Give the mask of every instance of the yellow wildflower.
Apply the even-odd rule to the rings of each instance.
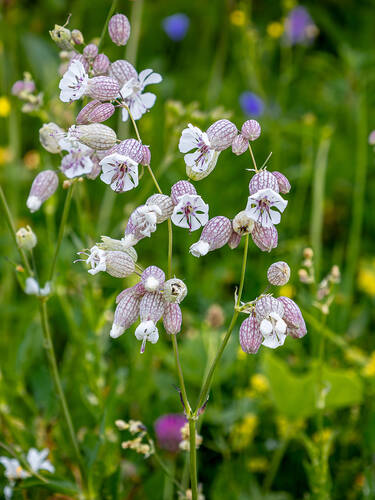
[[[252,472],[264,472],[268,469],[269,465],[268,460],[264,457],[254,457],[250,459],[249,459],[247,463],[247,465],[248,469]]]
[[[283,438],[287,438],[296,432],[303,429],[305,425],[304,421],[300,419],[301,420],[291,421],[286,418],[287,417],[282,416],[278,416],[276,420],[276,423],[279,436]]]
[[[280,296],[284,296],[290,298],[294,297],[296,292],[295,287],[291,284],[287,283],[289,284],[283,285],[284,286],[280,287],[279,292]]]
[[[11,151],[9,148],[5,147],[0,147],[0,165],[2,165],[10,162],[11,161],[13,156]]]
[[[11,107],[9,99],[5,96],[1,96],[0,99],[0,117],[7,117],[9,114],[10,113]]]
[[[258,417],[252,413],[247,413],[241,421],[236,423],[233,427],[231,433],[230,438],[234,449],[238,451],[244,449],[250,444],[254,437],[256,428],[258,423]]]
[[[374,377],[375,375],[375,354],[374,350],[371,354],[368,362],[364,367],[362,371],[362,374],[367,377]]]
[[[333,436],[333,432],[331,429],[327,428],[323,429],[321,430],[323,431],[317,432],[313,435],[313,438],[316,443],[327,443],[331,440]]]
[[[268,391],[269,387],[268,379],[263,375],[261,374],[255,374],[251,377],[250,381],[251,385],[255,392],[259,394],[263,394]]]
[[[267,34],[272,38],[276,38],[274,39],[280,38],[282,34],[284,29],[283,25],[279,22],[273,22],[267,25]]]
[[[375,296],[375,267],[369,267],[361,266],[359,272],[357,280],[358,284],[358,288],[363,292],[373,297]]]
[[[244,26],[246,21],[246,16],[245,12],[239,9],[235,9],[237,10],[232,11],[230,15],[230,20],[233,25],[238,26]]]

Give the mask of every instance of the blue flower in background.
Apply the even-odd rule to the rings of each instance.
[[[183,39],[186,35],[190,22],[189,18],[186,14],[178,13],[165,18],[162,22],[162,25],[164,30],[168,37],[174,41],[179,41]]]
[[[300,6],[291,10],[285,22],[285,30],[288,40],[291,45],[302,44],[307,43],[311,41],[316,37],[318,33],[318,29],[314,23],[309,13],[306,8]]]
[[[251,92],[247,91],[240,94],[239,101],[244,114],[256,117],[261,116],[264,112],[264,103],[262,99],[258,96]]]

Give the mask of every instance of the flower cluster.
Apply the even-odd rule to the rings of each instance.
[[[146,426],[140,421],[129,420],[129,423],[122,420],[116,420],[115,424],[119,430],[127,430],[133,436],[133,439],[127,440],[122,442],[121,445],[123,449],[131,449],[142,455],[147,458],[154,453],[154,444],[152,440],[148,435]]]
[[[24,103],[22,107],[22,112],[26,113],[30,113],[39,109],[43,102],[43,93],[36,93],[36,88],[35,83],[32,79],[31,75],[26,72],[23,80],[19,80],[14,83],[11,90],[12,95],[16,96],[18,98]]]

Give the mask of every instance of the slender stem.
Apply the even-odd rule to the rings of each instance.
[[[185,411],[188,417],[191,415],[191,409],[187,396],[186,388],[185,386],[183,374],[179,357],[178,347],[176,335],[171,335],[172,339],[175,361],[175,362],[178,374],[180,385],[181,394],[185,409]]]
[[[196,410],[195,409],[194,415],[196,415],[207,399],[210,388],[215,371],[220,360],[231,335],[233,329],[235,325],[239,313],[236,309],[233,314],[232,318],[227,331],[223,340],[217,352],[206,377],[201,390]],[[240,303],[243,289],[246,269],[247,257],[248,251],[249,235],[246,235],[244,249],[242,265],[240,281],[239,290],[236,306],[238,307]]]
[[[195,418],[189,418],[189,432],[190,454],[190,474],[191,480],[192,500],[197,500],[198,498],[197,470],[197,465],[196,442],[196,422]]]
[[[289,436],[287,436],[281,443],[279,447],[278,447],[273,455],[271,463],[266,475],[263,485],[264,492],[269,492],[270,490],[278,469],[287,447],[289,442]]]
[[[69,433],[77,459],[80,465],[82,465],[82,458],[79,449],[70,413],[67,404],[58,370],[56,358],[51,336],[48,318],[46,299],[47,298],[43,297],[40,300],[40,311],[44,341],[44,345],[50,365],[52,375],[61,404]]]
[[[157,189],[160,194],[163,194],[159,184],[158,183],[156,178],[154,174],[150,165],[147,165],[147,168]]]
[[[174,476],[168,468],[155,449],[153,455],[153,456],[161,467],[165,473],[173,482],[181,493],[184,493],[182,487],[178,481],[176,480]]]
[[[24,265],[29,275],[32,276],[34,274],[32,270],[26,254],[25,254],[24,250],[20,248],[17,242],[16,234],[16,230],[12,215],[3,190],[0,185],[0,198],[1,204],[3,208],[8,226],[15,244],[18,250]]]
[[[249,150],[252,160],[255,171],[258,172],[258,170],[255,158],[253,153],[252,148],[250,144],[250,141],[248,146]]]
[[[111,7],[108,13],[105,23],[103,27],[98,45],[98,50],[100,51],[101,46],[104,40],[105,35],[108,25],[109,21],[113,14],[116,8],[117,2],[117,0],[113,0],[112,3]]]
[[[137,138],[139,142],[142,142],[141,139],[138,128],[136,124],[136,122],[133,117],[130,111],[130,108],[125,104],[120,105],[126,109],[127,109],[128,113],[133,125]]]
[[[55,269],[57,258],[63,237],[69,211],[73,192],[73,188],[74,184],[71,184],[68,189],[64,205],[63,212],[60,224],[57,241],[53,257],[49,275],[48,281],[52,281]]]
[[[172,262],[173,242],[173,238],[172,223],[170,219],[168,217],[168,269],[167,267],[168,274],[168,278],[169,280],[172,276]]]

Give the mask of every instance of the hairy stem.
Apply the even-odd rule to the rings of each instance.
[[[18,250],[23,263],[29,275],[33,277],[33,272],[26,254],[23,249],[18,246],[16,235],[16,230],[12,215],[8,204],[3,190],[0,185],[0,199],[1,203],[5,216],[11,235]]]
[[[52,281],[54,275],[56,264],[57,258],[60,248],[64,234],[64,232],[69,212],[73,192],[73,188],[74,184],[71,184],[68,189],[67,194],[65,200],[63,211],[59,229],[57,241],[48,279],[48,281]]]

